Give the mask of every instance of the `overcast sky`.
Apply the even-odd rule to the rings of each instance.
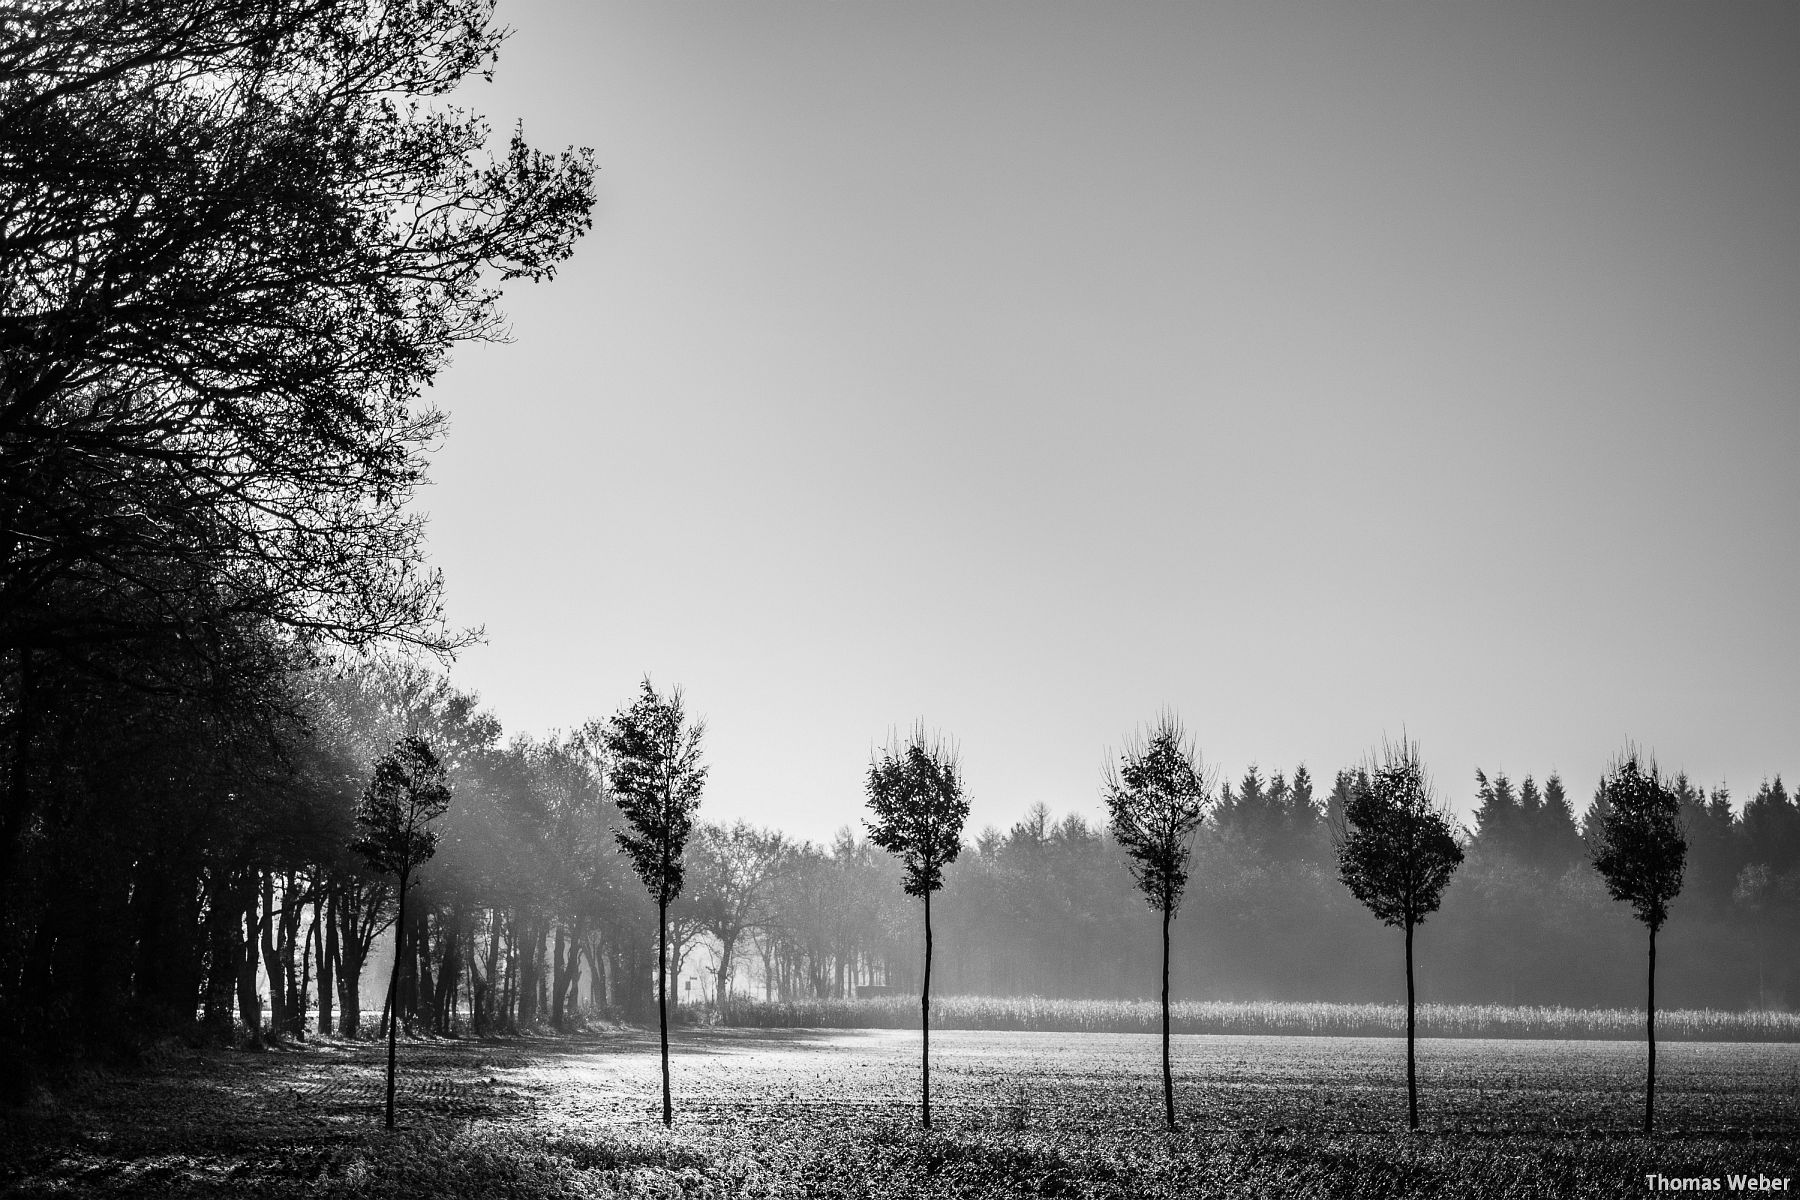
[[[702,812],[820,838],[860,818],[870,745],[919,717],[961,742],[976,827],[1011,824],[1034,802],[1093,815],[1107,751],[1167,703],[1227,776],[1306,763],[1322,779],[1405,726],[1449,799],[1468,812],[1475,768],[1563,776],[1579,808],[1627,736],[1741,801],[1766,774],[1800,769],[1800,5],[1278,5],[734,3],[504,0],[499,15],[517,31],[475,103],[540,146],[592,145],[600,165],[595,226],[555,283],[509,293],[512,345],[463,348],[434,393],[453,425],[422,499],[456,619],[488,630],[453,670],[514,732],[541,733],[615,711],[646,671],[708,718],[712,775]]]

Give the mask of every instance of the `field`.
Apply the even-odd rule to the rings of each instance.
[[[1339,1035],[1382,1037],[1406,1032],[1406,1008],[1399,1004],[1318,1002],[1179,1001],[1170,1006],[1174,1032],[1196,1034]],[[1160,1031],[1161,1009],[1154,1001],[949,996],[933,998],[933,1028],[1119,1033]],[[1643,1009],[1578,1009],[1556,1006],[1421,1004],[1416,1012],[1421,1037],[1640,1040],[1644,1033]],[[910,995],[866,999],[783,1002],[733,1000],[724,1015],[725,1024],[761,1028],[918,1028],[918,1000]],[[1800,1013],[1777,1011],[1722,1011],[1706,1009],[1663,1009],[1656,1014],[1659,1041],[1800,1041]]]
[[[380,1130],[380,1051],[369,1044],[328,1043],[267,1053],[170,1051],[143,1072],[82,1075],[0,1118],[0,1187],[17,1196],[157,1195],[240,1196],[1138,1196],[1142,1195],[1543,1196],[1651,1194],[1643,1177],[1800,1176],[1800,1044],[1698,1042],[1666,1045],[1659,1055],[1658,1135],[1637,1136],[1644,1050],[1633,1042],[1439,1039],[1421,1045],[1422,1132],[1404,1132],[1404,1042],[1395,1039],[1185,1035],[1175,1040],[1180,1132],[1159,1129],[1156,1039],[1145,1035],[946,1031],[933,1037],[934,1132],[917,1131],[918,1034],[904,1031],[679,1030],[673,1063],[678,1122],[671,1133],[658,1124],[655,1038],[633,1030],[571,1040],[416,1042],[402,1047],[401,1131]]]

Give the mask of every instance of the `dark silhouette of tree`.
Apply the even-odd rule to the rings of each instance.
[[[1130,871],[1151,907],[1160,914],[1162,934],[1161,1004],[1162,1008],[1162,1061],[1166,1122],[1172,1130],[1176,1125],[1171,1061],[1169,987],[1170,928],[1186,888],[1193,840],[1206,815],[1212,786],[1193,741],[1173,712],[1163,712],[1152,727],[1128,743],[1116,768],[1109,762],[1102,790],[1109,812],[1113,837],[1129,857]],[[1250,769],[1239,797],[1261,798],[1254,767]]]
[[[617,841],[656,903],[658,916],[657,992],[662,1073],[662,1115],[665,1126],[672,1125],[672,1101],[668,1057],[667,987],[669,906],[683,890],[683,852],[691,832],[708,769],[699,762],[705,723],[686,719],[681,689],[675,689],[667,699],[658,694],[646,676],[637,701],[617,713],[605,735],[611,790],[628,827],[614,832]]]
[[[929,1059],[930,995],[933,950],[930,897],[943,886],[944,870],[960,853],[962,828],[969,812],[956,750],[937,736],[928,735],[921,721],[907,739],[892,738],[888,747],[872,757],[866,780],[868,804],[874,818],[865,823],[872,842],[902,860],[904,894],[924,900],[925,955],[921,1000],[922,1037],[922,1126],[931,1128]]]
[[[397,877],[397,905],[395,952],[389,992],[388,1053],[386,1088],[386,1128],[394,1129],[398,1013],[396,1005],[404,952],[401,935],[406,927],[406,902],[409,885],[416,869],[434,855],[438,836],[428,825],[450,807],[451,791],[443,764],[428,743],[418,737],[407,737],[378,762],[355,815],[360,835],[352,847],[363,855],[375,871]]]
[[[1774,875],[1780,876],[1800,867],[1800,806],[1789,794],[1779,774],[1772,781],[1764,780],[1754,795],[1745,803],[1742,816],[1744,840],[1748,848],[1747,861],[1765,863]]]
[[[1662,777],[1653,759],[1629,745],[1601,781],[1600,789],[1606,801],[1591,848],[1593,865],[1605,881],[1611,898],[1628,903],[1648,930],[1648,956],[1646,1033],[1648,1050],[1644,1132],[1652,1133],[1655,1074],[1655,992],[1656,936],[1668,917],[1668,903],[1681,891],[1686,850],[1679,799]]]
[[[1583,854],[1582,842],[1573,811],[1560,776],[1554,772],[1546,779],[1535,852],[1538,864],[1555,874],[1560,874],[1581,861]]]
[[[1476,772],[1478,802],[1474,813],[1475,825],[1474,846],[1483,852],[1495,854],[1517,854],[1524,839],[1525,818],[1519,799],[1515,794],[1510,780],[1504,772],[1497,773],[1491,778],[1479,767]]]
[[[408,505],[443,419],[422,397],[454,345],[498,333],[497,289],[509,279],[547,279],[591,220],[591,156],[537,154],[517,132],[496,158],[480,118],[437,101],[487,69],[504,35],[481,0],[391,4],[362,0],[221,0],[201,6],[62,0],[0,10],[0,541],[0,705],[27,708],[43,660],[60,657],[101,669],[93,648],[175,643],[187,657],[214,660],[234,633],[262,626],[305,646],[401,641],[446,650],[469,636],[443,623],[440,578],[424,562],[421,519]],[[19,840],[35,815],[22,773],[0,795],[0,881],[13,876]],[[110,677],[164,687],[161,653],[104,654]]]
[[[1404,929],[1408,1019],[1407,1060],[1409,1128],[1418,1129],[1415,1051],[1416,1003],[1413,947],[1415,928],[1437,909],[1444,890],[1464,855],[1450,818],[1436,800],[1420,760],[1417,743],[1386,743],[1360,774],[1345,807],[1345,826],[1336,832],[1340,877],[1351,893],[1384,923]]]

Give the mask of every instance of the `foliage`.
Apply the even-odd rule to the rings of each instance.
[[[1192,741],[1173,712],[1164,712],[1149,731],[1127,747],[1117,768],[1109,766],[1102,791],[1110,814],[1112,835],[1131,860],[1131,872],[1151,907],[1171,914],[1178,908],[1188,881],[1187,871],[1193,837],[1204,820],[1211,795],[1211,782]]]
[[[127,637],[204,618],[272,622],[299,638],[367,645],[392,637],[443,647],[463,640],[442,626],[439,579],[422,565],[421,518],[405,509],[443,420],[419,399],[455,343],[494,334],[498,282],[549,277],[590,221],[592,163],[587,152],[541,155],[516,132],[500,155],[486,153],[486,124],[444,99],[492,62],[502,37],[486,1],[224,0],[201,8],[64,0],[51,6],[10,6],[0,18],[0,362],[7,552],[0,578],[0,646],[55,646]]]
[[[430,823],[447,812],[452,794],[444,766],[428,742],[418,737],[405,737],[377,765],[355,813],[359,836],[351,847],[364,856],[375,871],[404,878],[436,852],[439,836]]]
[[[708,769],[699,762],[705,723],[687,721],[679,687],[665,700],[645,678],[637,701],[616,713],[604,736],[612,795],[628,825],[614,834],[639,877],[660,904],[667,904],[681,893],[684,877],[683,850],[690,836]]]
[[[1626,751],[1600,783],[1605,806],[1599,818],[1597,839],[1591,848],[1593,864],[1604,880],[1611,898],[1630,904],[1640,921],[1656,932],[1667,922],[1669,902],[1681,891],[1687,849],[1678,797],[1663,780],[1656,765],[1633,748]]]
[[[904,872],[904,893],[921,898],[942,888],[945,866],[955,861],[961,849],[961,832],[969,811],[956,750],[926,732],[921,721],[904,742],[897,738],[872,758],[866,777],[867,798],[874,819],[865,822],[871,842],[901,859]]]
[[[1364,771],[1345,808],[1345,824],[1338,846],[1340,876],[1349,891],[1385,924],[1410,928],[1438,909],[1444,889],[1464,856],[1448,816],[1436,802],[1420,761],[1416,744],[1387,745],[1380,760]]]

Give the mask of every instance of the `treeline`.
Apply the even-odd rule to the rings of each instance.
[[[1288,776],[1250,770],[1224,794],[1196,841],[1189,895],[1175,924],[1177,993],[1185,999],[1392,1000],[1399,940],[1369,917],[1339,881],[1331,828],[1354,780],[1340,772],[1320,795],[1303,766]],[[1640,1003],[1641,934],[1627,909],[1611,900],[1587,857],[1599,801],[1588,801],[1578,819],[1559,778],[1513,780],[1476,771],[1466,860],[1419,934],[1420,978],[1430,1001],[1616,1007]],[[1008,831],[986,831],[948,874],[942,903],[940,947],[945,992],[1110,997],[1150,996],[1156,970],[1155,930],[1104,831],[1075,816],[1056,821],[1041,807]],[[1722,786],[1708,793],[1677,776],[1689,847],[1685,883],[1663,935],[1658,992],[1673,1007],[1786,1007],[1800,991],[1800,974],[1791,952],[1800,934],[1800,811],[1779,777],[1763,784],[1738,813]]]
[[[1226,787],[1195,841],[1188,896],[1174,925],[1176,993],[1185,1000],[1392,1000],[1399,940],[1375,921],[1340,882],[1332,832],[1355,778],[1339,771],[1323,790],[1303,767],[1266,776],[1253,767]],[[1611,900],[1587,853],[1602,800],[1589,800],[1578,817],[1561,780],[1476,772],[1466,860],[1419,934],[1420,976],[1430,1001],[1607,1007],[1637,1005],[1642,935],[1629,910]],[[981,831],[948,869],[935,908],[938,986],[943,994],[1093,998],[1148,998],[1158,981],[1158,929],[1107,830],[1076,814],[1058,819],[1041,803],[1010,829]],[[1723,786],[1707,792],[1676,776],[1689,847],[1684,884],[1662,936],[1658,992],[1672,1007],[1787,1007],[1800,992],[1800,969],[1791,952],[1800,937],[1800,810],[1777,775],[1736,810]],[[844,834],[807,869],[805,885],[772,885],[766,920],[753,923],[753,943],[773,948],[773,971],[747,972],[743,986],[774,999],[848,996],[863,979],[908,991],[916,985],[918,925],[888,857]]]
[[[293,669],[259,706],[98,686],[80,672],[40,672],[31,741],[41,808],[10,886],[7,963],[0,999],[12,1035],[26,1043],[92,1047],[196,1030],[220,1037],[366,1033],[390,1004],[408,1030],[451,1035],[569,1027],[597,1011],[640,1022],[654,1013],[655,908],[614,841],[620,815],[606,791],[601,723],[552,737],[503,739],[499,721],[438,674],[405,660],[373,660],[353,669]],[[1355,779],[1346,770],[1321,790],[1304,767],[1264,777],[1255,767],[1224,788],[1194,844],[1189,895],[1175,924],[1175,991],[1181,999],[1384,1001],[1393,997],[1395,944],[1339,882],[1332,831]],[[1617,1007],[1635,1004],[1641,940],[1628,913],[1607,897],[1585,849],[1600,801],[1577,817],[1561,780],[1478,773],[1466,862],[1419,936],[1421,976],[1430,1001]],[[919,964],[916,902],[903,896],[896,862],[847,829],[824,847],[747,826],[701,823],[686,850],[686,885],[671,914],[672,974],[700,975],[700,991],[677,999],[849,997],[915,988]],[[1038,805],[1009,830],[986,829],[965,845],[936,901],[938,976],[943,994],[1129,999],[1153,995],[1159,962],[1156,924],[1105,830]],[[1664,934],[1660,993],[1674,1007],[1781,1007],[1799,982],[1790,950],[1800,926],[1800,811],[1777,776],[1736,811],[1722,787],[1706,793],[1677,776],[1689,844],[1686,881]],[[397,995],[363,991],[364,966],[394,945],[395,888],[351,851],[355,806],[376,759],[403,736],[425,737],[447,763],[453,795],[436,856],[420,870],[397,941],[401,962]]]
[[[538,153],[517,133],[496,146],[484,121],[444,100],[491,63],[505,35],[485,0],[228,0],[171,5],[68,0],[0,7],[0,1076],[41,1047],[116,1042],[235,1019],[291,1032],[323,969],[338,1018],[362,1005],[355,967],[384,920],[384,886],[344,864],[341,793],[359,788],[360,754],[332,730],[357,717],[354,695],[336,695],[330,664],[396,645],[444,655],[472,638],[443,619],[441,579],[424,560],[421,519],[409,505],[444,421],[424,395],[455,345],[496,331],[503,282],[548,279],[590,223],[592,164],[587,152]],[[437,958],[422,964],[406,1003],[425,1013],[442,992]],[[532,1002],[533,961],[496,983],[513,1013]],[[540,917],[509,907],[520,947]],[[493,770],[537,769],[524,748]],[[483,995],[482,1008],[499,1021],[503,1001]]]

